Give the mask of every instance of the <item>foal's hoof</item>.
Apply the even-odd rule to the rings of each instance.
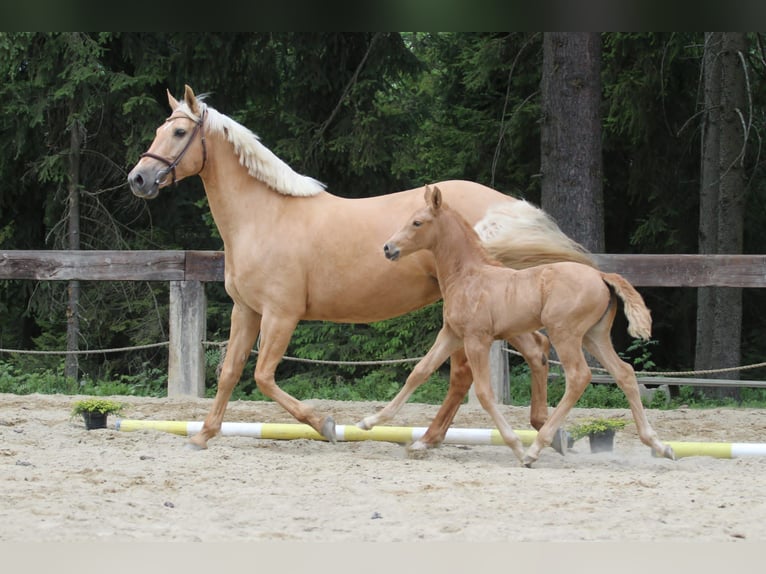
[[[522,460],[522,465],[527,468],[531,468],[533,463],[534,463],[538,460],[537,459],[527,455]]]
[[[334,445],[337,442],[336,437],[335,421],[332,417],[328,416],[325,420],[322,425],[321,431],[321,435]]]
[[[665,448],[663,452],[663,457],[672,460],[676,461],[676,457],[672,447],[668,446],[665,446]]]
[[[356,423],[357,428],[364,430],[371,430],[374,426],[369,424],[365,421],[368,419],[363,419]]]
[[[551,445],[552,448],[562,455],[566,455],[566,449],[570,447],[570,435],[564,428],[559,428],[555,433],[552,440]]]

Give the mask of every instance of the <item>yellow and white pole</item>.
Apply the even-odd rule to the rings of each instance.
[[[318,440],[327,440],[309,425],[293,423],[261,423],[223,422],[220,435],[225,436],[240,436],[264,439],[283,440],[305,439]],[[406,444],[421,438],[426,431],[427,427],[409,427],[377,426],[370,430],[364,430],[352,425],[336,425],[336,436],[338,441],[360,441],[371,440]],[[184,436],[195,435],[202,427],[203,422],[183,421],[164,421],[123,419],[117,421],[115,428],[120,431],[157,430]],[[478,445],[506,445],[497,429],[483,429],[449,428],[443,442],[447,444]],[[531,430],[517,430],[516,433],[525,445],[531,445],[538,432]]]

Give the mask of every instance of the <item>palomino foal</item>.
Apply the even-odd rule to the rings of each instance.
[[[415,390],[457,349],[463,347],[473,372],[476,394],[483,408],[489,413],[503,438],[524,465],[529,466],[537,460],[542,449],[550,444],[556,432],[591,380],[591,373],[583,352],[583,346],[608,370],[627,397],[640,439],[658,455],[675,459],[672,449],[661,442],[646,418],[633,368],[619,358],[611,343],[610,332],[617,309],[616,293],[623,301],[631,336],[649,339],[651,330],[651,316],[639,293],[620,275],[601,272],[584,264],[568,262],[548,264],[517,271],[507,268],[492,260],[483,248],[475,232],[462,216],[443,203],[440,189],[426,186],[426,206],[418,210],[401,230],[393,235],[384,246],[385,257],[394,261],[421,250],[433,252],[443,299],[443,326],[429,352],[415,367],[398,395],[379,412],[360,421],[357,426],[368,429],[392,418]],[[509,338],[545,327],[565,371],[566,387],[563,397],[539,431],[535,440],[525,453],[521,441],[497,408],[490,384],[489,351],[492,340]],[[409,449],[418,450],[426,446],[415,442]]]

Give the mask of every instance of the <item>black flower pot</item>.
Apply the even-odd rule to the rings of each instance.
[[[106,428],[107,418],[107,414],[98,412],[83,412],[82,414],[85,424],[86,429],[88,430]]]
[[[610,452],[613,450],[615,431],[611,429],[610,429],[596,433],[592,433],[588,435],[590,444],[591,453]]]

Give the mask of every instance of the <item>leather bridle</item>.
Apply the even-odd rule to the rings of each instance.
[[[148,157],[164,163],[167,167],[159,171],[155,179],[155,184],[159,185],[166,177],[169,173],[172,174],[172,184],[177,184],[175,169],[186,153],[189,149],[196,135],[199,131],[202,146],[203,162],[198,174],[204,169],[206,163],[207,155],[205,141],[204,128],[203,126],[207,110],[205,110],[199,120],[195,122],[195,126],[188,140],[178,156],[173,160],[148,152],[141,154],[140,158]]]

